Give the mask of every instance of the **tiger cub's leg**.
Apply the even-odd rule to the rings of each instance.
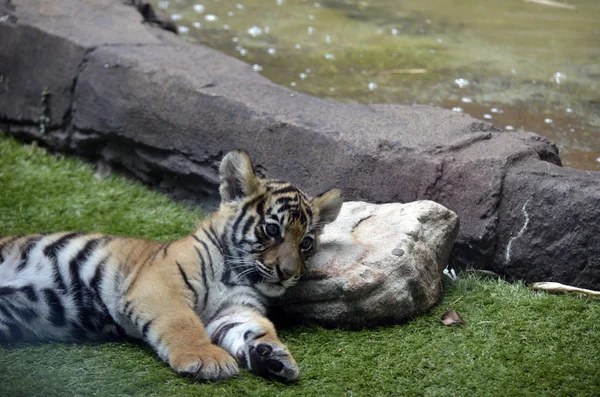
[[[229,353],[212,343],[202,323],[197,315],[190,307],[184,297],[178,296],[171,291],[166,291],[161,288],[154,288],[137,293],[134,291],[128,295],[128,299],[121,310],[123,314],[142,336],[145,341],[156,351],[161,359],[167,363],[178,373],[184,375],[190,375],[200,379],[211,380],[222,379],[237,375],[239,371],[236,361]]]
[[[278,339],[274,326],[269,320],[254,310],[245,308],[236,308],[236,312],[232,310],[207,324],[207,331],[211,337],[213,343],[217,344],[232,354],[253,373],[266,377],[274,377],[284,381],[293,381],[299,376],[299,367],[285,345]]]

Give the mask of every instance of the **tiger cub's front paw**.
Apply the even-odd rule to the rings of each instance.
[[[240,362],[245,363],[250,371],[257,375],[265,377],[272,377],[286,382],[296,380],[299,374],[299,369],[297,364],[285,346],[276,340],[261,340],[264,338],[252,339],[246,340],[246,347],[237,352],[237,357]]]
[[[192,349],[184,351],[171,353],[169,361],[172,368],[179,374],[206,380],[214,380],[223,379],[237,375],[239,372],[237,363],[231,355],[216,345],[208,344],[195,351]]]

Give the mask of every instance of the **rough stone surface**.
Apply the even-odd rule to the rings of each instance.
[[[424,313],[437,302],[442,292],[441,281],[442,271],[447,263],[459,226],[458,218],[453,212],[432,201],[418,201],[406,204],[393,203],[376,205],[362,202],[345,202],[337,219],[326,227],[317,254],[307,263],[308,270],[299,283],[286,294],[284,300],[278,305],[288,319],[299,322],[315,323],[338,328],[360,328],[388,322],[401,322]]]
[[[54,148],[110,163],[112,167],[123,170],[182,199],[216,202],[216,169],[222,154],[237,147],[248,150],[261,173],[290,180],[312,194],[335,186],[342,189],[347,199],[374,202],[408,202],[421,199],[435,200],[458,214],[462,224],[450,261],[457,266],[477,266],[531,281],[557,281],[594,289],[600,288],[600,244],[593,244],[600,233],[600,221],[593,217],[600,198],[600,173],[561,169],[556,146],[534,133],[501,132],[488,123],[446,110],[424,106],[338,104],[298,93],[276,85],[252,71],[250,66],[203,46],[187,43],[168,32],[145,25],[136,9],[117,0],[0,0],[0,128],[18,137],[38,140]],[[525,203],[530,223],[522,234],[522,209]],[[566,225],[578,226],[576,235],[566,238]]]

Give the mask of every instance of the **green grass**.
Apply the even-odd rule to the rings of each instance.
[[[355,332],[322,329],[314,326],[298,326],[281,330],[280,334],[293,353],[301,368],[301,379],[289,386],[257,378],[244,371],[237,378],[215,383],[201,383],[177,376],[142,344],[126,342],[98,344],[24,344],[0,345],[0,396],[81,396],[85,395],[202,396],[507,396],[600,396],[600,302],[589,298],[532,293],[522,284],[468,276],[448,287],[441,303],[426,315],[405,324]],[[72,229],[93,230],[159,239],[174,238],[189,232],[200,215],[173,203],[164,197],[122,178],[113,177],[100,181],[94,180],[92,168],[76,160],[57,158],[34,146],[26,146],[0,135],[0,235],[5,234]],[[447,308],[459,311],[468,324],[463,327],[445,327],[438,319]]]

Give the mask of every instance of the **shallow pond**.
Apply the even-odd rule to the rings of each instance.
[[[549,0],[360,0],[153,0],[154,5],[170,15],[177,24],[182,37],[205,44],[253,65],[253,69],[275,82],[295,90],[333,100],[366,103],[432,104],[468,113],[477,118],[490,121],[500,128],[532,131],[548,137],[558,145],[565,166],[600,171],[600,0],[565,0],[569,3]]]

